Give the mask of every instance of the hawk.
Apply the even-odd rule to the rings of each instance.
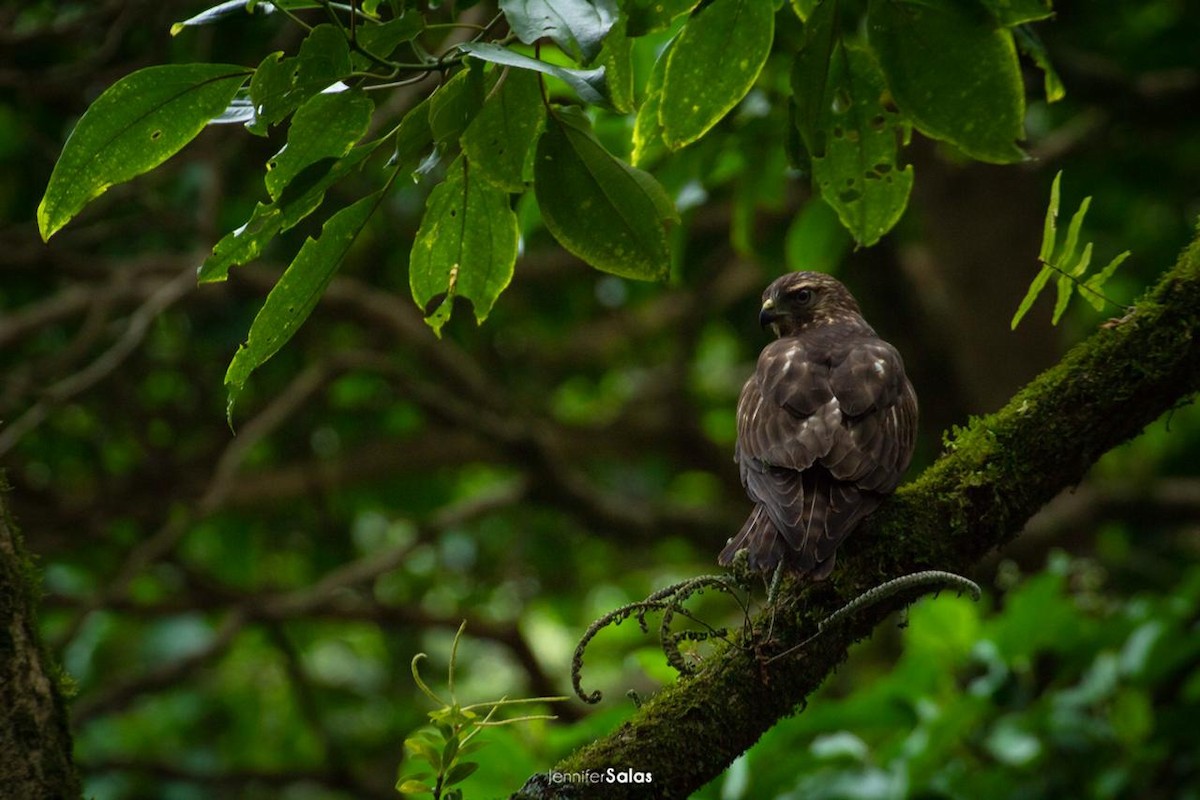
[[[738,551],[746,549],[750,567],[763,572],[781,567],[818,581],[828,576],[834,566],[836,550],[844,538],[896,488],[912,457],[917,423],[917,399],[898,350],[880,338],[862,317],[858,304],[843,284],[826,274],[805,271],[787,274],[774,281],[764,292],[759,322],[777,337],[761,351],[754,374],[745,383],[738,402],[735,457],[746,492],[756,505],[738,534],[729,540],[718,561],[728,566]]]

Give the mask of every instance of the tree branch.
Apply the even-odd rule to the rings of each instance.
[[[554,767],[558,773],[631,769],[652,774],[653,784],[557,783],[550,773],[532,777],[516,798],[605,797],[686,797],[718,775],[777,721],[793,713],[847,655],[850,644],[867,636],[888,614],[913,598],[903,596],[866,609],[832,627],[795,655],[768,663],[769,658],[809,638],[819,621],[857,595],[894,577],[926,569],[965,571],[990,551],[1013,539],[1035,512],[1064,488],[1076,484],[1103,453],[1132,437],[1164,412],[1188,400],[1200,386],[1200,235],[1175,265],[1122,321],[1107,325],[1019,392],[1005,408],[958,431],[942,457],[914,481],[904,487],[856,532],[831,580],[801,588],[789,585],[774,616],[773,639],[749,641],[740,636],[715,652],[697,675],[664,688],[615,732],[579,750]],[[754,629],[765,630],[767,621],[761,614]]]

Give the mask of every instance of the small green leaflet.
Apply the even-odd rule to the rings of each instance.
[[[670,256],[665,223],[679,219],[673,204],[659,183],[648,174],[626,164],[609,154],[591,132],[587,119],[572,109],[560,109],[551,115],[538,145],[535,163],[535,193],[546,227],[565,248],[597,269],[625,277],[644,280],[664,280],[669,272]]]
[[[222,113],[250,73],[245,67],[223,64],[189,64],[148,67],[126,76],[102,93],[82,116],[64,146],[37,211],[39,229],[43,240],[47,240],[90,202],[113,185],[127,181],[150,170],[167,160],[197,135],[208,122]]]
[[[1015,142],[1024,138],[1024,89],[1012,33],[998,25],[983,6],[951,0],[870,0],[867,30],[898,107],[922,133],[950,143],[975,159],[998,164],[1022,161],[1026,157]]]
[[[293,261],[271,291],[251,326],[246,343],[240,346],[229,366],[224,380],[227,390],[227,416],[231,423],[235,402],[251,373],[268,360],[292,337],[315,307],[335,273],[338,266],[382,200],[386,189],[360,200],[336,213],[325,222],[318,240],[307,239]]]
[[[635,166],[642,166],[653,160],[666,150],[662,141],[661,128],[659,117],[661,107],[662,89],[666,66],[673,43],[668,44],[656,61],[649,77],[644,100],[636,115],[632,137],[633,145],[630,161]]]
[[[674,44],[667,63],[659,114],[665,143],[673,149],[678,149],[700,138],[733,108],[750,90],[766,62],[773,41],[775,4],[758,0],[714,0],[690,18]]]
[[[454,296],[461,296],[471,301],[477,321],[483,323],[495,301],[511,280],[518,251],[519,237],[517,219],[510,206],[507,192],[474,175],[471,161],[461,156],[449,168],[446,179],[430,194],[421,224],[415,238],[410,258],[410,284],[414,299],[425,312],[427,322],[438,335],[451,314]]]
[[[513,32],[526,44],[533,44],[543,38],[550,38],[565,52],[577,61],[585,64],[593,60],[600,50],[604,38],[618,17],[616,0],[500,0],[500,6]]]
[[[1077,292],[1098,311],[1102,311],[1105,303],[1111,302],[1102,293],[1103,286],[1116,270],[1130,255],[1129,251],[1124,251],[1111,260],[1105,267],[1085,281],[1080,281],[1091,265],[1093,246],[1090,242],[1078,253],[1079,241],[1083,223],[1092,198],[1086,197],[1070,221],[1066,237],[1061,246],[1057,246],[1057,222],[1061,193],[1061,170],[1054,179],[1044,225],[1043,239],[1039,254],[1043,266],[1035,277],[1012,319],[1010,328],[1014,329],[1028,312],[1052,276],[1057,275],[1055,306],[1051,323],[1056,325],[1065,311],[1073,294]]]

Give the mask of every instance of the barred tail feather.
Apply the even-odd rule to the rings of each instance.
[[[780,535],[761,505],[756,505],[738,534],[731,538],[719,556],[718,563],[724,566],[730,565],[739,550],[747,550],[749,567],[756,571],[765,571],[773,569],[784,559],[787,550],[786,543]]]

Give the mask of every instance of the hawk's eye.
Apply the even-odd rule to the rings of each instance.
[[[796,303],[803,306],[811,303],[814,297],[814,294],[812,290],[808,288],[802,288],[795,292],[792,296]]]

